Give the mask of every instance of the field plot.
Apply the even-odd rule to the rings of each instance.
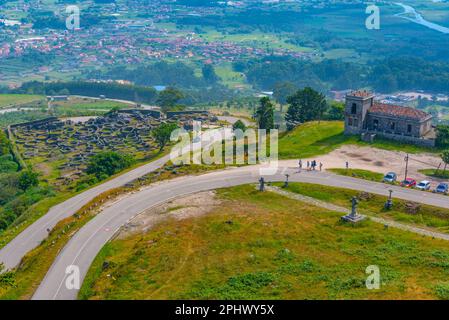
[[[0,94],[0,108],[2,108],[16,106],[33,102],[42,101],[45,97],[37,95],[14,94]]]
[[[130,107],[130,105],[124,103],[113,101],[93,99],[87,98],[83,98],[71,96],[68,101],[57,101],[51,103],[53,115],[64,117],[100,115],[104,114],[112,109],[123,108]]]

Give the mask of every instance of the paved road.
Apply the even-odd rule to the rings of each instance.
[[[97,196],[111,189],[119,187],[161,167],[169,160],[169,154],[155,161],[132,170],[102,184],[81,193],[59,204],[54,206],[43,216],[27,228],[0,250],[0,262],[4,263],[7,269],[13,268],[17,266],[25,254],[39,245],[48,235],[47,229],[52,229],[59,221],[72,215],[86,204]]]
[[[43,216],[23,231],[15,238],[0,250],[0,262],[4,263],[7,270],[17,266],[26,253],[38,246],[48,235],[48,229],[51,230],[59,221],[72,215],[94,198],[107,191],[124,185],[161,167],[170,160],[170,154],[159,159],[125,173],[100,185],[85,191],[53,207]],[[225,129],[216,129],[202,132],[203,148],[206,148],[214,143],[213,137],[213,133],[218,131],[224,133]],[[201,144],[195,144],[191,147],[194,151],[201,147]],[[188,152],[191,150],[185,150],[182,152]]]
[[[105,209],[76,233],[60,253],[32,298],[35,299],[76,299],[79,290],[68,290],[65,285],[66,279],[65,271],[68,266],[75,265],[79,267],[82,282],[92,262],[99,251],[118,229],[136,215],[153,206],[157,205],[175,197],[202,191],[257,182],[259,178],[259,166],[252,166],[209,173],[199,176],[180,178],[149,187],[124,199]],[[365,181],[349,177],[339,176],[323,172],[308,172],[296,173],[297,169],[284,167],[279,169],[276,175],[266,177],[266,181],[283,181],[285,172],[290,174],[290,181],[306,182],[364,191],[387,196],[389,188],[394,191],[393,195],[397,198],[419,202],[426,204],[449,208],[449,202],[447,197],[435,194],[422,192],[379,183]]]

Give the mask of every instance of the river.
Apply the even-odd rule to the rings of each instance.
[[[395,4],[400,6],[404,9],[403,13],[396,14],[396,16],[406,19],[413,22],[427,27],[434,30],[447,34],[449,34],[449,28],[445,27],[429,21],[425,20],[422,15],[417,12],[414,8],[408,5],[406,5],[402,3],[395,3]],[[404,15],[410,14],[414,15],[414,18],[409,17]]]

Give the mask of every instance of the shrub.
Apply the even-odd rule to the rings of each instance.
[[[449,300],[449,284],[447,283],[441,283],[435,286],[435,293],[439,299]]]
[[[14,172],[18,171],[19,167],[17,163],[13,161],[5,160],[0,160],[0,173]]]
[[[19,179],[18,184],[19,188],[25,191],[26,190],[34,186],[37,186],[39,182],[38,177],[38,173],[34,172],[30,170],[24,170],[26,171],[22,171],[19,175]]]
[[[88,164],[87,169],[87,174],[93,174],[100,180],[104,180],[104,179],[129,167],[134,163],[134,159],[129,155],[124,154],[116,152],[111,151],[109,152],[102,152],[95,155],[91,158]]]
[[[246,127],[242,120],[237,120],[233,125],[233,130],[239,129],[243,131],[247,130],[246,129]]]

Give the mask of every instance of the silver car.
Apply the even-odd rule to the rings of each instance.
[[[388,172],[384,177],[383,180],[384,182],[393,183],[397,180],[397,176],[396,173],[392,172]]]
[[[430,188],[430,182],[426,180],[425,180],[423,181],[422,181],[416,185],[416,188],[420,190],[429,190]]]

